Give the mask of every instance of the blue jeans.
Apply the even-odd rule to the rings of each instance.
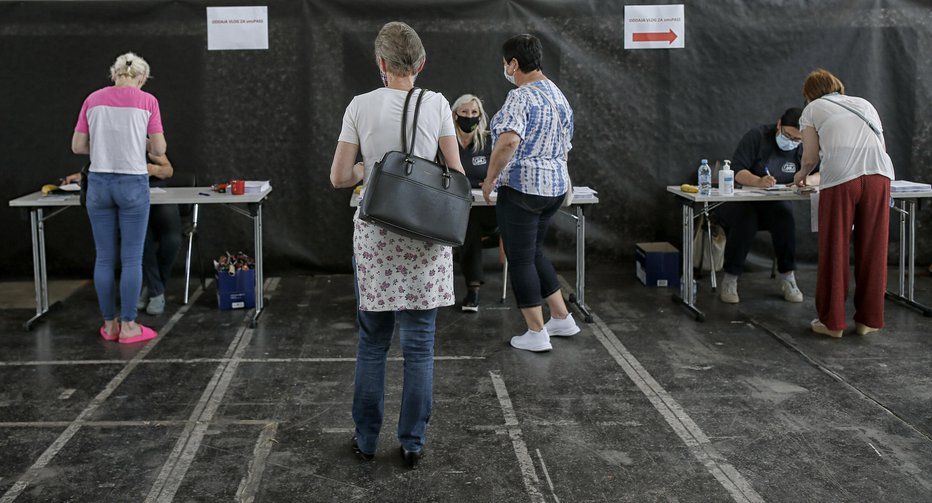
[[[356,361],[352,412],[358,448],[366,454],[375,454],[384,415],[384,394],[386,362],[393,335],[396,319],[400,326],[399,332],[402,352],[404,357],[403,388],[397,435],[401,446],[408,451],[422,451],[426,438],[426,428],[432,412],[432,388],[435,327],[437,308],[427,310],[377,311],[357,311],[359,334]]]
[[[88,177],[87,210],[94,237],[96,252],[94,282],[102,315],[106,321],[116,319],[115,298],[115,271],[118,249],[121,268],[120,281],[121,319],[128,322],[136,319],[136,303],[140,293],[142,278],[142,259],[149,212],[149,192],[148,177],[144,175],[131,175],[91,172]]]
[[[505,253],[512,276],[512,288],[519,308],[527,308],[541,306],[545,298],[558,291],[560,287],[556,272],[551,262],[544,255],[544,239],[551,219],[561,206],[564,199],[562,195],[553,197],[526,194],[503,185],[498,190],[496,206],[496,215]]]

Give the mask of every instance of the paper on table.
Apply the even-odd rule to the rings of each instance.
[[[150,194],[162,194],[167,192],[162,188],[158,187],[157,187],[150,187]]]
[[[57,190],[61,190],[70,192],[79,191],[80,191],[80,185],[77,183],[68,183],[70,184],[65,184],[58,187],[57,186]]]

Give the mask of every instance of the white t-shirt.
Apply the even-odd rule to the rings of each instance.
[[[821,176],[820,189],[833,187],[865,175],[879,174],[893,180],[895,176],[892,161],[887,153],[882,133],[878,136],[864,120],[854,113],[837,104],[827,101],[832,100],[858,111],[882,132],[882,125],[878,113],[868,101],[861,98],[837,94],[831,94],[813,101],[806,106],[800,119],[800,131],[813,126],[818,134],[821,158],[820,172]]]
[[[339,141],[345,142],[359,145],[365,166],[364,186],[367,181],[375,163],[381,160],[386,152],[403,150],[400,135],[402,113],[407,92],[383,87],[362,95],[355,96],[345,111]],[[439,137],[455,135],[451,109],[448,101],[442,94],[427,91],[422,101],[418,119],[418,133],[415,143],[414,155],[430,160],[436,158]],[[407,116],[407,141],[410,142],[410,127],[412,123],[415,104],[419,93],[424,91],[417,91],[412,95]]]
[[[358,210],[354,222],[353,242],[360,311],[426,310],[454,304],[453,268],[451,246],[433,244],[399,235],[358,219]],[[365,179],[367,183],[373,166],[389,151],[402,150],[400,127],[402,112],[407,92],[385,88],[355,97],[346,109],[339,140],[359,145],[365,164]],[[427,92],[424,96],[419,113],[414,155],[431,160],[436,157],[439,137],[455,135],[451,109],[448,102],[440,93]],[[408,142],[417,95],[422,91],[416,91],[409,104],[408,123]]]

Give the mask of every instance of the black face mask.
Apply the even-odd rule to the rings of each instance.
[[[462,131],[467,133],[472,132],[478,127],[480,121],[480,117],[467,117],[457,116],[456,121],[457,124]]]

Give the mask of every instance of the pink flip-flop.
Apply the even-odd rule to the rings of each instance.
[[[127,344],[145,341],[155,338],[158,336],[157,332],[149,328],[142,325],[139,325],[141,329],[141,334],[133,337],[124,338],[120,338],[118,342],[121,344]]]
[[[106,331],[105,326],[100,327],[100,334],[103,339],[107,341],[114,341],[118,339],[119,337],[119,330],[118,330],[116,335],[109,335]]]

